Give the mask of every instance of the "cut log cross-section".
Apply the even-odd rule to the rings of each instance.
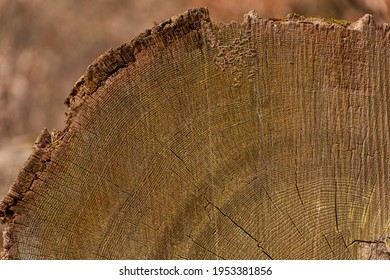
[[[212,23],[206,8],[192,10],[166,21],[120,47],[97,58],[75,85],[66,102],[69,107],[67,124],[63,131],[51,133],[45,129],[35,143],[33,152],[1,204],[1,218],[5,223],[3,259],[11,259],[389,259],[390,241],[390,44],[390,28],[387,24],[377,25],[369,14],[355,23],[290,15],[284,19],[260,19],[254,11],[246,15],[243,23]]]

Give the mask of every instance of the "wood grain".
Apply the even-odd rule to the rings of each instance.
[[[389,49],[390,28],[387,24],[377,25],[369,14],[354,23],[290,16],[285,19],[262,20],[253,11],[247,14],[243,23],[212,23],[206,9],[194,9],[164,22],[115,50],[109,50],[94,62],[75,85],[66,102],[69,107],[67,125],[63,131],[54,133],[44,130],[35,145],[35,150],[1,204],[1,218],[7,225],[3,258],[8,259],[370,259],[389,259],[390,240],[389,123],[390,68]]]

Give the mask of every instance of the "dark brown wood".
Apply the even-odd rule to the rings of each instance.
[[[66,102],[69,108],[66,128],[60,132],[43,131],[36,143],[33,153],[1,204],[1,218],[6,224],[3,258],[8,259],[370,259],[389,259],[390,240],[389,123],[390,70],[389,25],[376,25],[370,14],[353,23],[291,15],[284,19],[261,19],[253,11],[246,15],[243,23],[212,23],[206,9],[195,9],[166,21],[115,50],[109,50],[95,61],[75,85]]]

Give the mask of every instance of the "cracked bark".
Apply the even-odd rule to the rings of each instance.
[[[195,9],[170,19],[114,50],[109,50],[94,62],[75,85],[66,101],[69,108],[66,126],[61,132],[44,130],[37,140],[32,154],[0,205],[0,218],[5,223],[3,259],[362,259],[388,259],[390,229],[389,134],[390,64],[389,42],[390,30],[388,25],[377,25],[369,14],[356,22],[333,21],[290,15],[285,19],[273,20],[261,19],[253,11],[246,15],[243,23],[212,23],[206,9]]]

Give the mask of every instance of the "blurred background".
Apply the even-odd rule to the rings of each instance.
[[[163,20],[194,7],[208,7],[213,21],[235,21],[242,22],[244,14],[255,9],[261,18],[284,17],[289,13],[294,12],[307,16],[329,17],[354,21],[368,13],[373,15],[377,23],[390,23],[390,0],[256,0],[169,0],[163,1],[149,0],[20,0],[0,0],[0,198],[5,195],[8,188],[17,175],[31,151],[32,145],[43,127],[61,130],[64,126],[66,107],[63,103],[73,85],[93,60],[108,49],[116,47]]]

